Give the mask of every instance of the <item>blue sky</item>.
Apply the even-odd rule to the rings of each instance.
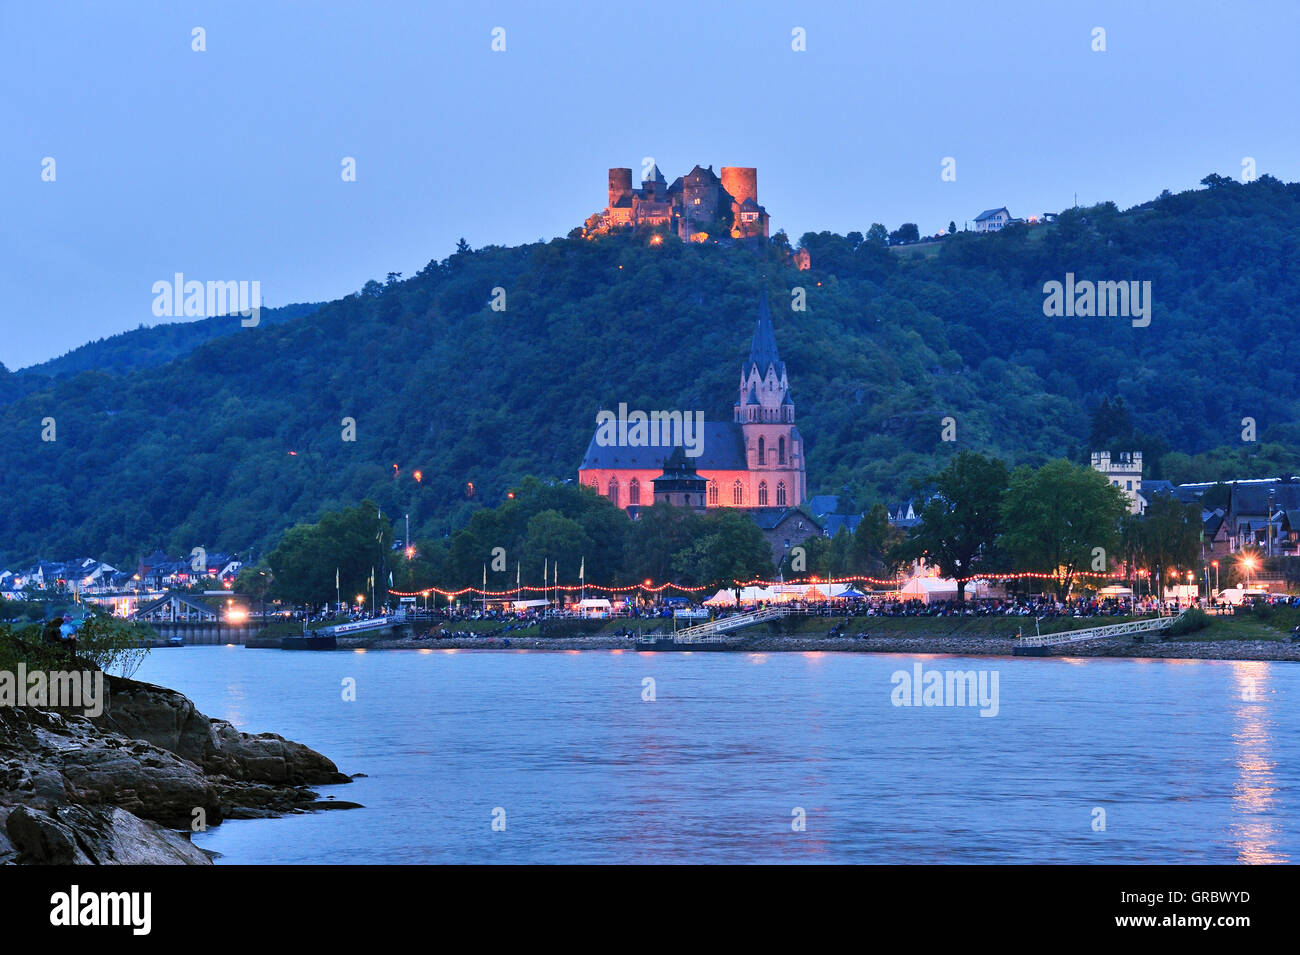
[[[1240,177],[1243,156],[1284,181],[1300,178],[1295,42],[1300,33],[1300,2],[1151,2],[781,3],[415,3],[161,2],[36,4],[0,1],[0,289],[0,360],[13,369],[56,356],[86,341],[158,321],[151,286],[178,271],[195,280],[259,280],[266,305],[332,299],[392,270],[411,274],[465,237],[472,245],[511,244],[562,235],[604,204],[606,168],[654,157],[670,180],[696,164],[758,166],[760,200],[789,235],[915,221],[928,234],[1002,204],[1019,216],[1112,198],[1122,207],[1195,185],[1208,172]],[[342,158],[356,158],[357,182],[340,179]],[[940,181],[941,161],[956,159],[956,182]],[[506,51],[491,51],[492,28],[505,28]],[[206,52],[191,50],[193,28],[206,30]],[[1094,27],[1106,30],[1106,52],[1091,50]],[[41,181],[43,158],[55,158],[56,180]],[[795,27],[806,30],[806,52],[790,48]]]

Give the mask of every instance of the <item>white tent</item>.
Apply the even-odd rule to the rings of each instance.
[[[942,600],[955,599],[957,594],[957,585],[955,581],[947,578],[929,577],[915,577],[905,583],[900,592],[904,599],[918,599],[926,603],[936,600]],[[968,590],[973,590],[968,583]]]
[[[746,604],[760,602],[771,602],[779,598],[772,589],[751,586],[742,588],[740,602]],[[714,596],[704,601],[705,605],[736,605],[736,597],[734,589],[724,589],[718,591]]]
[[[529,600],[517,600],[513,602],[513,609],[518,610],[523,610],[535,607],[544,606],[548,606],[550,602],[544,599],[531,599]]]
[[[1106,597],[1113,596],[1132,596],[1133,592],[1130,588],[1118,585],[1109,585],[1098,590],[1098,596]]]

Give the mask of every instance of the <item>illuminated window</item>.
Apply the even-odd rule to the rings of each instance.
[[[710,479],[708,486],[708,504],[711,506],[717,506],[719,502],[719,493],[716,481]]]
[[[633,505],[640,505],[639,481],[633,477],[629,485],[629,503]]]
[[[616,478],[611,478],[610,481],[608,491],[608,497],[616,506],[619,502],[619,484]]]
[[[776,502],[778,506],[785,506],[787,503],[787,496],[785,482],[780,482],[777,487],[776,496]]]
[[[758,506],[763,507],[768,506],[768,487],[766,482],[760,482],[758,493]]]
[[[733,504],[739,506],[743,504],[743,487],[740,480],[735,480],[733,487]]]

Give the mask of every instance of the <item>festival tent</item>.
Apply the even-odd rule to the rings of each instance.
[[[578,602],[576,606],[585,616],[594,617],[606,616],[611,608],[610,600],[603,598],[586,598]]]
[[[1117,596],[1132,596],[1133,592],[1130,588],[1118,585],[1110,585],[1102,588],[1098,592],[1098,596],[1104,597]]]
[[[832,598],[862,598],[866,596],[863,592],[859,591],[854,585],[845,585],[843,590],[831,594]]]
[[[777,599],[775,592],[771,589],[752,586],[742,588],[741,592],[740,603],[747,604],[761,602],[771,602]],[[736,597],[734,589],[724,589],[718,591],[714,596],[704,601],[705,605],[736,605]]]
[[[900,593],[904,599],[920,600],[925,603],[937,600],[956,599],[957,589],[956,581],[947,578],[929,577],[915,577],[910,580],[901,588]]]
[[[528,600],[519,600],[513,601],[512,605],[514,610],[525,610],[530,608],[549,605],[550,601],[543,599],[532,599]]]

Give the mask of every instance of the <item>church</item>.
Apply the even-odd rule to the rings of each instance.
[[[579,469],[579,480],[635,516],[640,506],[649,506],[657,499],[699,510],[721,507],[790,509],[805,502],[807,495],[803,440],[796,426],[786,367],[779,357],[766,289],[761,295],[749,358],[742,366],[738,394],[731,422],[704,422],[696,456],[666,445],[632,446],[599,440],[600,430],[593,436]]]

